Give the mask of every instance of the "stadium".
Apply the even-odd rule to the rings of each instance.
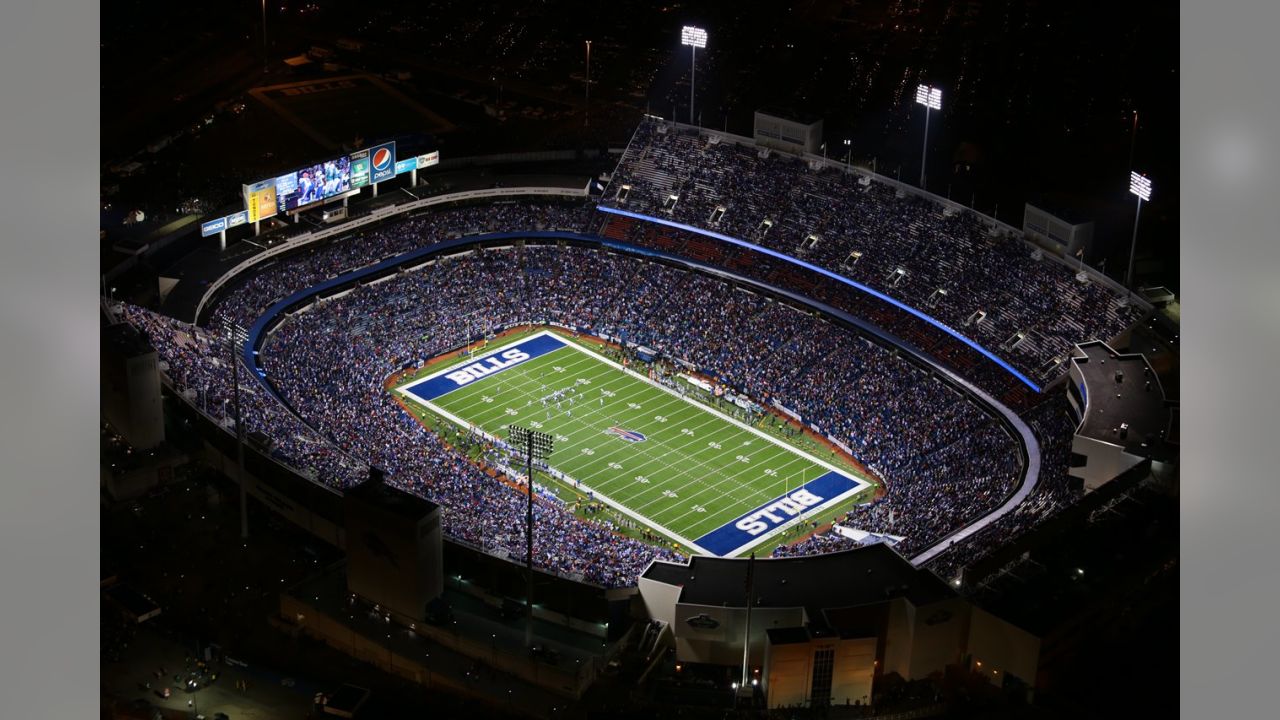
[[[1127,286],[1079,260],[1084,247],[1060,231],[1069,223],[1028,205],[1021,227],[865,166],[817,153],[819,125],[759,111],[750,137],[645,112],[632,122],[624,144],[594,153],[509,152],[502,161],[517,171],[472,171],[430,144],[388,138],[321,157],[303,157],[284,175],[242,178],[239,205],[200,216],[201,250],[154,273],[158,291],[146,302],[117,296],[103,277],[104,366],[106,427],[132,449],[157,447],[175,422],[193,439],[186,451],[236,488],[242,540],[265,521],[325,548],[303,578],[279,588],[274,624],[432,691],[483,696],[470,682],[478,667],[513,684],[505,710],[549,718],[620,677],[657,689],[667,707],[772,711],[845,707],[852,718],[906,696],[914,718],[946,713],[930,685],[961,671],[1003,697],[1030,704],[1045,681],[1050,635],[991,598],[1005,582],[1044,571],[1038,557],[1156,487],[1177,463],[1177,404],[1160,382],[1178,339],[1162,290]],[[165,481],[116,473],[107,483],[112,498],[137,497]],[[439,652],[466,677],[431,664]],[[462,167],[465,179],[435,180],[440,172]],[[561,171],[560,158],[592,170]]]
[[[1079,499],[1084,485],[1073,481],[1066,462],[1081,415],[1064,388],[1075,343],[1117,338],[1151,311],[1103,278],[1078,279],[1071,266],[1036,256],[1014,229],[881,178],[756,150],[753,142],[651,118],[641,124],[604,191],[502,188],[497,200],[478,190],[457,204],[447,196],[393,206],[360,227],[316,239],[303,234],[248,259],[209,286],[191,323],[120,302],[108,310],[144,333],[157,350],[166,386],[223,429],[234,425],[225,326],[247,329],[235,359],[246,369],[239,400],[246,433],[261,438],[263,454],[304,480],[339,493],[365,481],[374,467],[395,487],[440,505],[445,541],[500,558],[523,561],[527,483],[522,448],[509,440],[508,426],[520,423],[554,436],[555,449],[539,462],[534,478],[534,567],[577,583],[613,590],[632,588],[654,563],[685,564],[691,556],[800,558],[880,543],[958,587],[966,566]],[[978,276],[972,267],[1017,268],[1018,286]],[[776,190],[744,197],[727,179]],[[828,212],[801,206],[795,198],[819,198]],[[659,209],[663,197],[681,197],[675,208]]]

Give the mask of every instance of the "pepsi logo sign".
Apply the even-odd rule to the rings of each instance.
[[[376,150],[372,158],[373,167],[377,170],[385,170],[390,166],[392,159],[392,154],[388,148],[383,147]]]

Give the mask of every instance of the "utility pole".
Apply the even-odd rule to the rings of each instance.
[[[526,606],[527,604],[525,647],[533,647],[533,605],[534,583],[533,554],[533,509],[534,489],[533,458],[544,459],[550,455],[553,449],[554,439],[551,435],[515,425],[509,425],[508,430],[510,443],[517,448],[524,448],[526,455],[527,483],[526,541],[526,561],[528,578]]]

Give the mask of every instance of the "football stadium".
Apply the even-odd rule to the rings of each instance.
[[[104,362],[118,368],[104,397],[104,422],[115,441],[140,450],[163,447],[166,433],[192,437],[182,456],[219,477],[243,547],[266,525],[286,548],[309,547],[300,574],[270,590],[272,626],[434,693],[481,697],[507,687],[490,711],[556,718],[602,693],[651,692],[639,712],[813,712],[844,707],[847,717],[871,717],[873,705],[934,718],[953,709],[938,690],[960,674],[1019,707],[1049,691],[1062,631],[1033,619],[1057,594],[1029,589],[1071,562],[1071,582],[1084,583],[1084,564],[1055,555],[1117,545],[1154,500],[1178,460],[1177,398],[1164,387],[1178,356],[1168,291],[1119,280],[1083,262],[1086,227],[1030,205],[1018,225],[921,183],[827,154],[820,122],[771,110],[755,112],[749,135],[650,110],[631,115],[619,140],[598,151],[522,151],[457,159],[428,139],[376,135],[239,179],[236,202],[187,227],[192,253],[138,261],[158,291],[119,297],[103,276]],[[107,491],[120,500],[156,493],[164,474],[112,476]],[[334,712],[350,695],[317,690],[315,713]],[[920,85],[919,111],[939,110],[939,89]],[[1139,213],[1151,180],[1132,172]],[[706,47],[707,33],[691,33],[684,48]]]

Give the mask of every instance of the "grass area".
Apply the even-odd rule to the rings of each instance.
[[[492,436],[506,439],[508,423],[518,423],[554,435],[557,443],[547,463],[571,480],[545,482],[580,513],[608,517],[628,535],[640,537],[648,527],[685,544],[703,537],[813,480],[836,477],[851,488],[870,481],[839,454],[777,419],[748,424],[755,417],[726,404],[722,411],[712,408],[718,401],[707,394],[699,402],[680,396],[618,366],[587,349],[603,350],[559,335],[566,345],[450,390],[425,402],[409,393],[402,396],[413,412],[439,433],[458,435],[452,423],[471,425]],[[756,544],[761,553],[804,532],[814,518],[825,522],[875,491],[873,486],[806,515],[803,530],[799,518],[790,518],[787,529]],[[473,358],[456,356],[395,381],[400,389]],[[501,338],[502,347],[544,331],[536,329]],[[691,396],[695,394],[693,386],[680,382]],[[740,414],[741,420],[727,414],[730,410]]]

